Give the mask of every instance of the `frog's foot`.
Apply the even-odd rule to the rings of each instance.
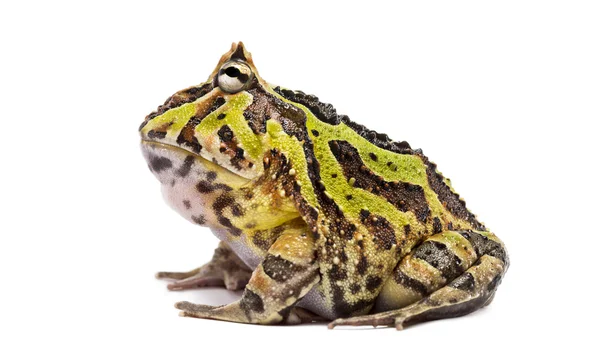
[[[480,296],[471,297],[473,296],[462,295],[463,300],[458,301],[457,294],[465,294],[464,292],[454,293],[444,288],[423,300],[402,309],[375,314],[336,320],[328,324],[328,328],[332,329],[337,326],[395,326],[397,330],[402,330],[406,326],[426,321],[462,316],[470,313],[489,304],[493,296],[487,292]],[[448,298],[449,294],[454,295],[456,298]],[[439,292],[440,294],[434,295]]]
[[[194,304],[189,302],[182,302],[176,303],[175,307],[180,310],[180,316],[244,323],[263,324],[297,324],[315,317],[294,308],[295,303],[310,291],[320,280],[315,252],[316,248],[313,238],[307,235],[304,229],[287,229],[269,249],[267,255],[260,265],[255,269],[242,295],[241,299],[231,304],[220,306],[211,306]]]
[[[209,286],[224,286],[229,290],[236,290],[243,289],[250,279],[252,272],[224,242],[221,242],[215,251],[212,260],[203,266],[187,272],[160,272],[155,275],[159,279],[170,279],[175,281],[167,286],[169,290],[181,290]]]
[[[224,320],[238,322],[245,322],[247,317],[245,310],[247,306],[241,307],[235,303],[230,305],[218,306],[212,306],[200,304],[195,304],[185,301],[175,303],[175,307],[180,310],[180,316],[207,319]],[[294,325],[318,322],[325,322],[327,319],[300,307],[288,307],[287,310],[283,310],[278,313],[280,317],[278,323],[289,325]]]

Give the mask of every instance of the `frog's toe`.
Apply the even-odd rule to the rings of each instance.
[[[384,315],[379,314],[375,315],[369,315],[347,318],[343,318],[337,319],[332,322],[328,324],[328,328],[332,329],[337,326],[371,326],[375,327],[380,326],[390,326],[394,325],[395,319],[393,315],[389,315],[388,316],[386,312]]]
[[[213,306],[200,304],[196,304],[185,301],[175,303],[175,308],[181,310],[180,316],[200,318],[211,318],[211,312],[219,307]]]
[[[180,280],[174,282],[167,285],[167,288],[172,291],[184,290],[193,288],[213,286],[223,286],[223,279],[218,277],[198,275],[199,276],[194,276]]]
[[[156,274],[156,278],[174,280],[174,282],[168,284],[167,288],[173,291],[212,286],[224,286],[229,290],[238,290],[243,289],[250,279],[252,272],[230,249],[225,243],[221,242],[215,252],[212,260],[208,263],[198,268],[185,272],[160,272]]]
[[[396,317],[394,321],[395,328],[399,331],[404,329],[404,324],[406,320],[406,317]]]

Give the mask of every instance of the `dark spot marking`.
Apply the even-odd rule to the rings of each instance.
[[[260,313],[264,312],[264,304],[262,299],[260,296],[249,289],[246,288],[240,301],[240,307],[244,312],[249,320],[251,319],[251,313]]]
[[[193,156],[189,155],[185,158],[183,165],[175,172],[181,177],[186,177],[189,173],[194,163],[195,158]]]
[[[361,255],[359,262],[356,267],[357,271],[359,274],[360,275],[364,275],[366,272],[368,267],[368,263],[367,259],[365,255]]]
[[[370,214],[371,213],[367,210],[363,209],[361,209],[360,214],[361,219],[363,219],[363,220],[368,218]]]
[[[244,212],[242,208],[239,204],[236,203],[232,205],[231,209],[233,216],[239,217],[244,215]]]
[[[217,190],[231,191],[233,189],[225,184],[220,183],[216,183],[214,184],[208,181],[202,180],[197,183],[196,188],[200,193],[209,193],[213,192]]]
[[[168,169],[172,167],[172,161],[169,159],[165,157],[156,156],[152,156],[150,159],[150,165],[152,170],[156,172],[159,172],[163,170]]]
[[[213,191],[214,189],[211,183],[206,181],[201,181],[197,183],[196,188],[200,193],[209,193]]]
[[[442,231],[442,225],[440,219],[437,217],[436,216],[433,220],[433,233],[436,234],[441,233]]]
[[[369,156],[373,161],[377,161],[378,159],[378,158],[375,153],[370,152],[369,155]]]
[[[427,240],[415,249],[413,257],[421,259],[440,271],[446,280],[451,280],[455,278],[463,272],[460,258],[453,253],[445,244],[437,241]]]
[[[217,133],[221,141],[226,143],[232,141],[234,137],[234,133],[233,132],[228,125],[224,125],[219,129]]]
[[[354,303],[349,303],[344,290],[341,287],[334,284],[332,287],[333,293],[332,297],[334,308],[334,313],[339,317],[344,318],[348,317],[354,313],[358,311],[367,311],[373,304],[373,300],[365,299],[358,300]]]
[[[465,273],[461,275],[450,283],[451,287],[455,288],[469,292],[473,292],[475,288],[475,282],[474,278],[472,274],[468,272],[465,272]]]
[[[195,224],[202,225],[206,223],[205,217],[201,215],[197,215],[199,216],[191,216],[191,218]]]
[[[338,281],[345,280],[347,277],[347,271],[339,266],[340,265],[333,264],[329,272],[329,277],[330,277],[332,281]]]
[[[356,294],[361,290],[361,286],[357,283],[354,283],[350,285],[350,291],[352,294]]]
[[[226,116],[226,114],[224,113],[220,113],[217,117],[218,120],[221,120],[225,118]]]
[[[191,204],[189,200],[184,200],[181,202],[183,202],[185,209],[189,210],[191,208]]]
[[[394,281],[398,284],[414,291],[418,293],[422,296],[427,295],[428,291],[426,286],[421,282],[415,279],[408,276],[401,271],[400,268],[396,268],[393,275]]]
[[[217,177],[217,173],[213,171],[209,171],[206,176],[209,181],[214,181]]]
[[[462,236],[466,238],[471,244],[477,254],[478,258],[486,254],[498,258],[506,264],[508,263],[508,257],[505,250],[502,245],[478,233],[470,231],[460,232]]]
[[[317,130],[313,129],[312,128],[311,133],[316,137],[320,136],[319,135],[319,132]]]
[[[268,254],[264,261],[262,262],[262,266],[265,273],[268,276],[272,279],[280,283],[290,279],[295,275],[304,270],[306,268],[297,265],[281,257]]]
[[[153,139],[163,139],[165,138],[167,133],[166,131],[162,131],[150,130],[147,134],[148,138]]]
[[[193,115],[183,128],[178,136],[176,141],[180,146],[189,148],[196,153],[200,153],[202,147],[199,142],[195,134],[195,127],[201,122],[202,118]]]
[[[396,239],[395,232],[392,225],[384,217],[372,214],[366,215],[368,216],[364,218],[361,210],[362,223],[369,231],[369,232],[379,247],[388,250],[396,243]]]
[[[368,276],[366,282],[366,287],[368,291],[373,292],[380,286],[382,282],[382,278],[378,276]]]
[[[227,193],[223,193],[215,199],[212,206],[218,221],[223,227],[227,228],[230,233],[235,236],[241,236],[242,230],[237,227],[233,226],[229,218],[223,216],[223,212],[225,208],[229,207],[233,207],[236,205],[235,201],[233,197]]]

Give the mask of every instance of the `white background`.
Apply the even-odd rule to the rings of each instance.
[[[140,2],[24,2],[0,5],[1,191],[0,299],[1,355],[105,355],[276,354],[280,355],[499,354],[542,353],[597,354],[599,229],[598,122],[600,118],[600,12],[596,1],[459,1],[392,3],[364,1],[359,4],[300,1],[264,3],[249,1]],[[506,242],[512,263],[492,305],[467,317],[423,324],[401,331],[368,328],[327,330],[324,325],[263,327],[177,317],[173,303],[180,300],[214,304],[233,302],[240,295],[217,289],[170,293],[153,275],[158,270],[187,270],[208,261],[218,241],[208,231],[186,222],[162,202],[158,181],[148,171],[139,149],[137,128],[145,116],[177,90],[204,81],[232,41],[244,40],[265,80],[316,95],[356,121],[422,149],[453,182],[470,209]]]

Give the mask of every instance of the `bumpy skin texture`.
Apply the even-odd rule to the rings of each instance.
[[[211,284],[225,284],[234,289],[243,287],[248,277],[240,267],[239,258],[252,272],[240,301],[219,308],[184,302],[177,304],[183,315],[247,323],[294,323],[320,319],[335,320],[329,325],[394,325],[399,328],[411,323],[467,314],[489,303],[508,266],[508,258],[503,243],[479,222],[428,158],[405,142],[395,142],[354,122],[314,96],[269,85],[259,75],[249,54],[240,42],[223,56],[206,83],[177,92],[145,119],[140,128],[143,152],[151,170],[161,182],[168,202],[190,222],[209,227],[222,240],[221,249],[231,252],[231,260],[215,259],[209,266],[225,266],[218,273],[211,269]],[[206,267],[186,274],[162,274],[161,277],[187,278],[185,288],[206,285]],[[225,74],[229,83],[237,77],[244,85],[239,91],[223,90],[219,84]],[[247,66],[253,74],[245,77],[225,70],[232,63]],[[222,279],[234,273],[240,276],[227,284]]]

